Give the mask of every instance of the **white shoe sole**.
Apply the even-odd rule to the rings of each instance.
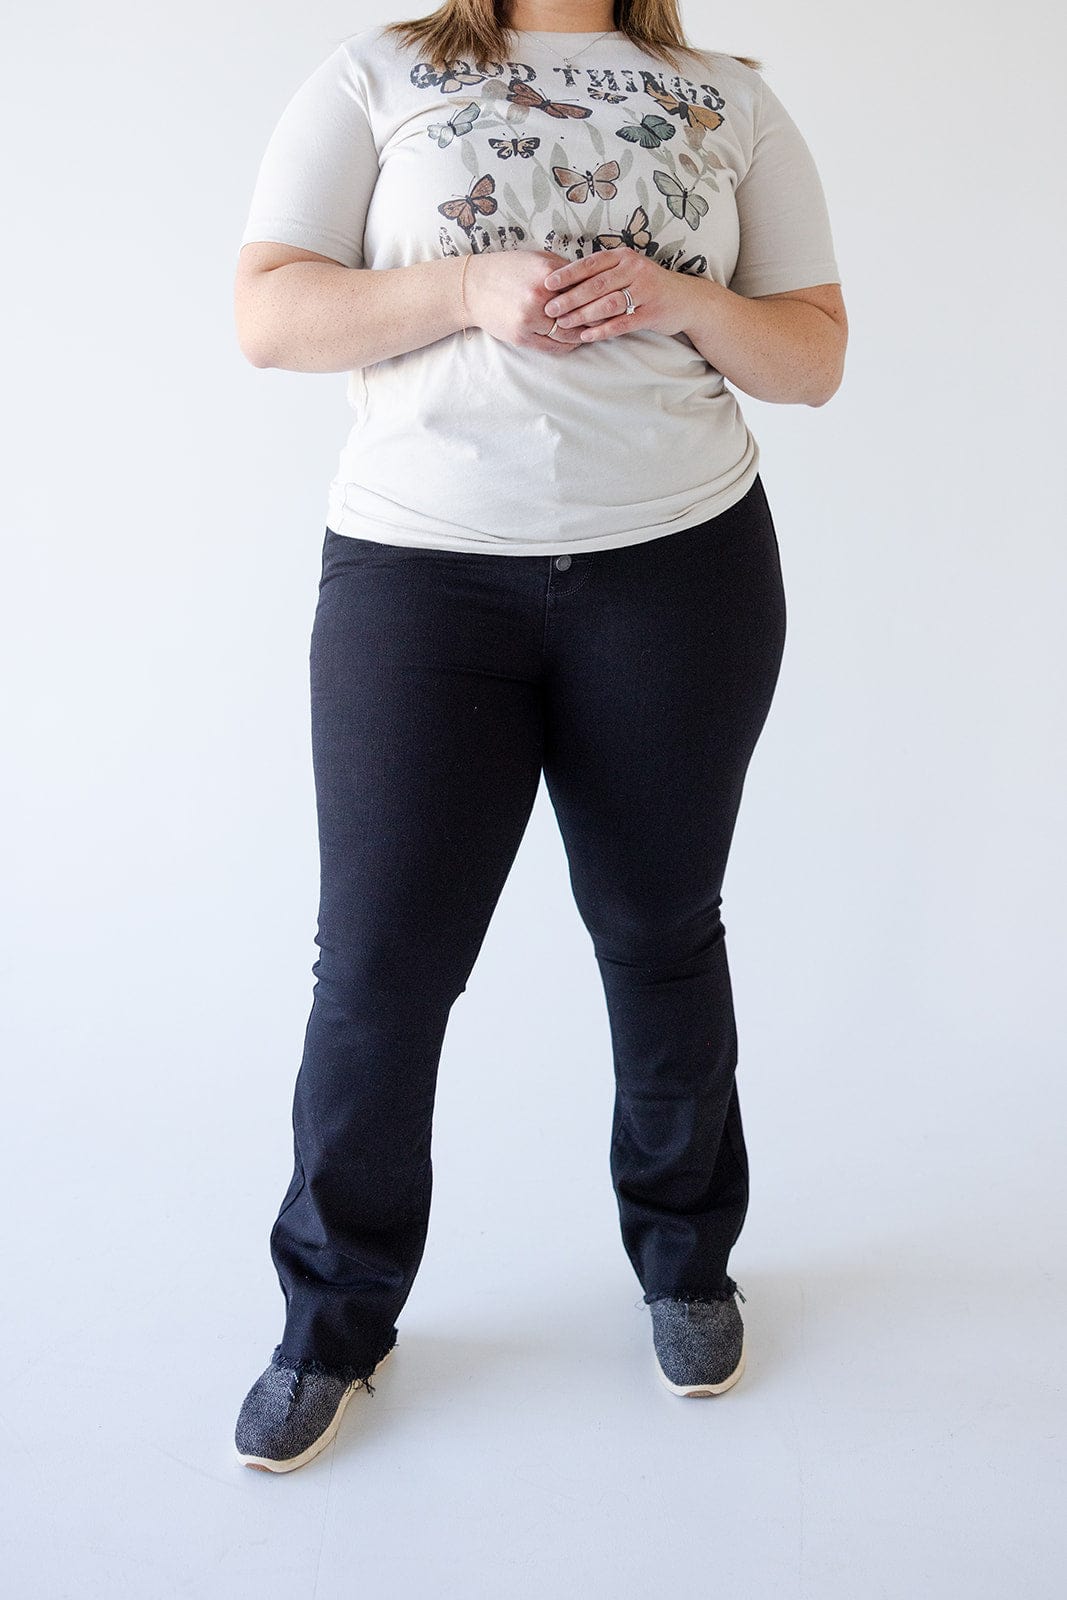
[[[731,1388],[741,1377],[745,1368],[747,1344],[747,1330],[743,1336],[741,1353],[737,1366],[725,1379],[716,1384],[678,1385],[669,1380],[659,1363],[658,1356],[653,1352],[656,1371],[663,1384],[673,1393],[684,1396],[695,1397],[705,1397],[719,1394]]]
[[[292,1458],[279,1460],[236,1452],[238,1461],[251,1468],[277,1473],[292,1471],[304,1465],[324,1450],[336,1436],[340,1423],[349,1400],[362,1386],[362,1380],[351,1382],[342,1395],[335,1414],[330,1423],[320,1436],[300,1454]],[[378,1363],[373,1372],[378,1372],[396,1348],[395,1343]]]

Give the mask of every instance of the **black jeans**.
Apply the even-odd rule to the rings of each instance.
[[[567,556],[517,556],[407,548],[326,532],[310,653],[312,736],[321,868],[315,988],[293,1100],[294,1170],[269,1242],[287,1306],[279,1359],[363,1377],[391,1347],[425,1247],[431,1196],[431,1129],[438,1065],[450,1007],[465,987],[531,813],[542,772],[560,828],[577,908],[591,937],[609,1012],[616,1091],[610,1163],[624,1246],[648,1301],[658,1297],[723,1298],[736,1287],[726,1268],[748,1206],[748,1166],[736,1084],[737,1038],[721,910],[721,887],[747,767],[771,704],[784,648],[786,613],[777,537],[761,479],[719,517],[642,543]]]

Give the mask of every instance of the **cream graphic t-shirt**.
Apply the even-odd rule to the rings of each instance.
[[[714,280],[741,295],[756,296],[840,280],[822,185],[805,138],[761,74],[722,54],[686,55],[686,77],[634,47],[623,35],[517,32],[507,60],[453,62],[441,74],[374,24],[346,38],[298,88],[280,115],[262,158],[241,243],[267,240],[308,248],[351,268],[393,268],[435,258],[496,250],[549,250],[571,259],[624,243],[670,270]],[[349,373],[346,394],[354,416],[328,495],[326,522],[337,533],[402,545],[526,555],[604,549],[664,535],[716,516],[742,497],[756,476],[760,451],[733,392],[687,337],[641,330],[581,346],[563,356],[512,346],[477,328]]]

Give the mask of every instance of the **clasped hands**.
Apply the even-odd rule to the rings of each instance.
[[[644,329],[674,336],[682,332],[690,305],[686,291],[693,285],[684,282],[685,275],[674,272],[628,246],[620,246],[564,262],[546,275],[543,286],[552,293],[542,308],[546,317],[557,319],[544,336],[564,344],[586,343]],[[627,315],[624,288],[628,288],[636,309]]]

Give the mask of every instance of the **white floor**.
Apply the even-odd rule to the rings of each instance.
[[[168,1600],[172,1597],[458,1596],[465,1600],[606,1594],[624,1600],[668,1592],[796,1600],[1061,1597],[1065,1591],[1062,1241],[1038,1205],[1040,1148],[1030,1146],[1030,1165],[957,1163],[932,1186],[936,1208],[920,1220],[922,1175],[906,1157],[901,1191],[892,1131],[804,1175],[800,1138],[759,1152],[760,1182],[733,1265],[745,1291],[751,1355],[741,1383],[725,1396],[691,1401],[670,1395],[653,1373],[648,1314],[617,1239],[605,1165],[589,1155],[590,1128],[537,1120],[530,1088],[511,1150],[486,1151],[480,1176],[463,1156],[470,1103],[460,1064],[440,1096],[434,1208],[427,1256],[375,1394],[354,1396],[334,1446],[303,1470],[278,1478],[240,1467],[230,1445],[236,1409],[280,1330],[281,1298],[265,1260],[265,1188],[259,1180],[227,1196],[221,1173],[178,1197],[151,1183],[160,1129],[138,1145],[143,1181],[131,1189],[101,1164],[79,1200],[37,1167],[44,1228],[35,1234],[32,1213],[10,1271],[2,1402],[4,1550],[10,1593],[46,1599]],[[98,1247],[73,1266],[58,1253],[87,1226]]]

